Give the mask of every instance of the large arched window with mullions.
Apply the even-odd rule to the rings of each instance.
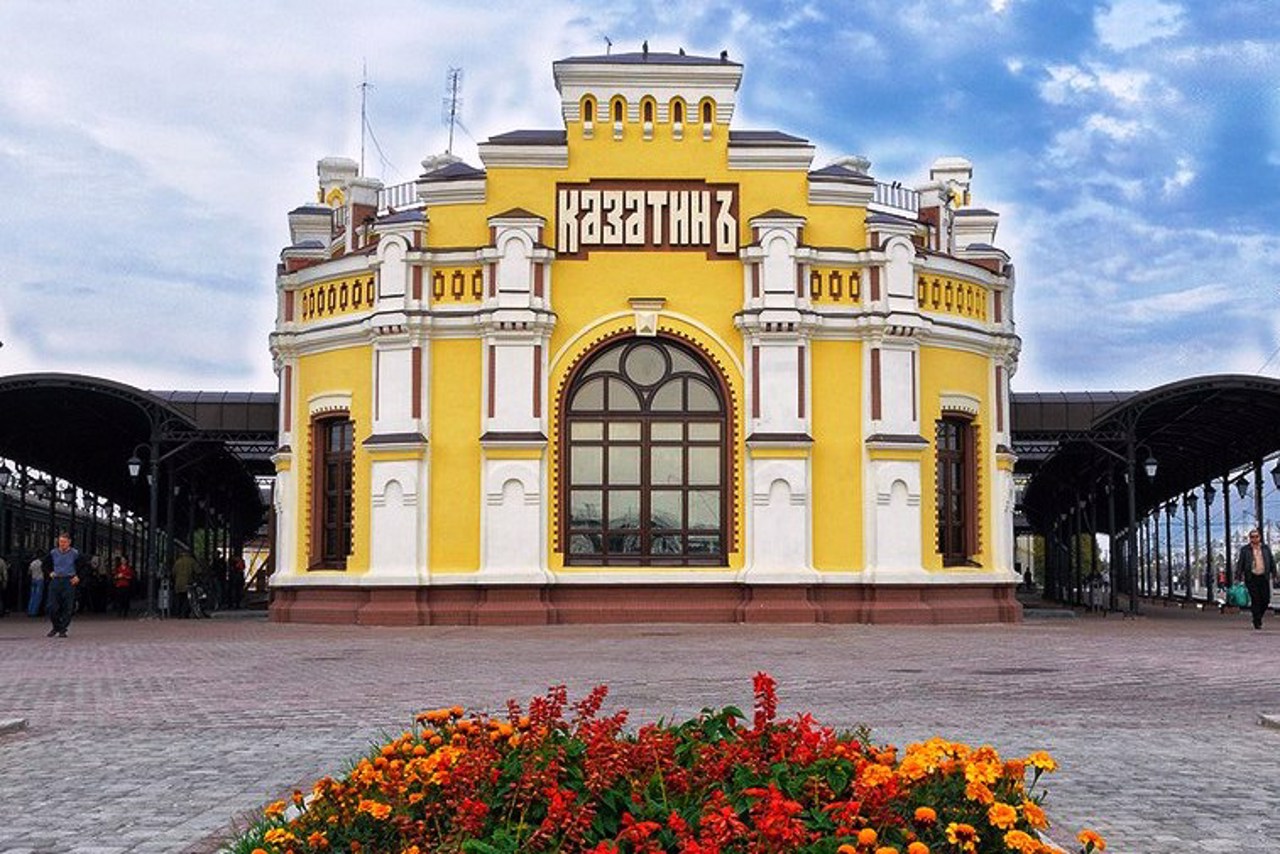
[[[669,339],[631,338],[602,347],[575,372],[566,395],[561,463],[563,541],[567,563],[600,565],[724,565],[727,551],[728,511],[727,455],[729,424],[725,390],[714,369],[692,350]]]

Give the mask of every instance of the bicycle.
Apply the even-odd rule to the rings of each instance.
[[[217,608],[217,602],[207,589],[202,581],[194,578],[189,585],[187,594],[192,616],[198,618],[209,618]]]

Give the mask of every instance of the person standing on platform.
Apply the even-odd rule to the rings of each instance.
[[[44,561],[38,556],[31,560],[28,568],[31,587],[27,610],[28,617],[38,617],[43,603],[45,578]]]
[[[113,575],[113,582],[117,609],[119,616],[123,619],[128,617],[134,581],[134,571],[124,556],[119,554],[116,559]]]
[[[1253,528],[1248,535],[1248,544],[1241,547],[1236,561],[1235,572],[1237,580],[1245,583],[1250,597],[1253,628],[1260,631],[1262,624],[1262,618],[1270,604],[1272,582],[1276,577],[1277,571],[1274,557],[1269,548],[1262,544],[1259,530]]]
[[[82,563],[80,552],[72,547],[69,533],[63,532],[58,535],[57,547],[49,553],[48,562],[50,570],[49,605],[48,609],[52,627],[47,636],[65,638],[74,612],[75,600],[75,591],[80,582],[79,571]]]
[[[172,570],[176,599],[177,617],[187,617],[191,615],[190,605],[188,599],[188,591],[192,579],[199,571],[197,563],[190,551],[183,549],[173,565]]]

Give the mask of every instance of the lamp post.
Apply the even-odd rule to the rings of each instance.
[[[141,472],[142,462],[138,455],[141,450],[147,450],[149,469],[147,477],[149,486],[148,523],[144,549],[144,560],[147,570],[147,610],[145,616],[152,617],[156,616],[157,568],[154,561],[155,551],[155,533],[158,505],[158,474],[160,459],[157,443],[138,443],[126,464],[130,477],[136,480]]]
[[[13,474],[12,470],[6,465],[0,464],[0,558],[9,553],[9,534],[11,527],[8,520],[6,502],[7,497],[6,491]]]

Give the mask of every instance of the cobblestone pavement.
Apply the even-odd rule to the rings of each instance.
[[[69,639],[46,639],[47,622],[14,615],[0,621],[0,720],[25,718],[29,726],[0,733],[0,854],[208,852],[254,809],[329,772],[335,774],[381,735],[403,731],[416,711],[448,703],[498,711],[509,696],[522,700],[564,681],[575,697],[602,681],[612,686],[607,708],[628,707],[633,721],[693,714],[706,705],[750,705],[750,675],[761,669],[778,677],[783,714],[804,710],[837,727],[869,725],[878,741],[902,744],[937,734],[1015,754],[1046,748],[1060,762],[1047,801],[1055,839],[1070,841],[1081,826],[1095,827],[1109,839],[1111,853],[1280,851],[1280,730],[1259,725],[1259,714],[1280,712],[1280,619],[1271,617],[1261,633],[1250,629],[1247,615],[1187,612],[1155,606],[1138,618],[1029,619],[1021,625],[956,627],[668,625],[513,628],[387,628],[281,625],[254,618],[177,621],[76,619]]]

